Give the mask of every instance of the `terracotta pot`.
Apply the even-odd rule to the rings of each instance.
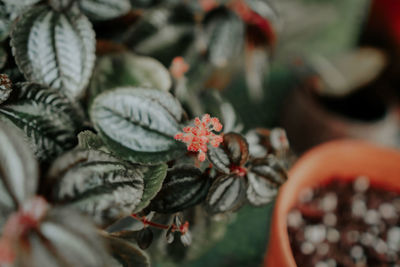
[[[293,267],[297,266],[291,251],[287,229],[287,215],[290,210],[295,204],[302,189],[328,183],[333,178],[339,178],[351,180],[360,175],[365,175],[369,177],[371,186],[375,186],[380,188],[394,190],[400,192],[400,153],[396,150],[381,147],[360,141],[334,141],[319,146],[315,148],[303,155],[289,172],[289,179],[280,190],[275,206],[271,228],[269,244],[266,256],[264,262],[264,266],[273,267]]]

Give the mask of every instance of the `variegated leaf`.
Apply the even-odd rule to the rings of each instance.
[[[0,107],[0,119],[14,124],[23,130],[28,137],[35,154],[41,161],[47,161],[57,156],[63,152],[73,147],[77,142],[76,135],[81,119],[81,112],[78,107],[73,105],[66,97],[56,91],[37,84],[24,83],[22,84],[16,84],[15,89],[20,93],[15,101]]]
[[[208,158],[219,171],[228,174],[231,172],[232,168],[239,167],[243,166],[247,161],[249,157],[248,145],[247,142],[242,135],[235,133],[230,133],[224,134],[222,144],[217,148],[210,148],[208,152]]]
[[[69,165],[68,162],[73,154],[84,153],[76,150],[65,155],[54,164],[60,164],[50,169],[50,174],[63,173],[62,176],[56,177],[49,175],[48,181],[52,186],[52,200],[57,203],[71,206],[83,211],[92,216],[96,223],[100,225],[106,226],[120,218],[129,215],[138,205],[142,199],[144,188],[144,179],[152,167],[133,165],[113,160],[99,160],[75,161],[75,165]],[[98,156],[107,158],[106,153],[96,152]],[[88,151],[86,155],[90,155]]]
[[[116,267],[120,266],[129,267],[150,267],[150,260],[149,256],[135,245],[120,238],[115,237],[110,235],[105,236],[106,240],[111,248],[111,253],[115,260],[115,263],[110,266]]]
[[[170,88],[172,83],[168,70],[158,61],[152,58],[135,55],[129,52],[123,52],[125,53],[120,53],[102,56],[98,59],[96,65],[90,85],[90,94],[92,98],[104,91],[123,86],[134,86],[159,89],[167,92]]]
[[[276,184],[268,180],[263,177],[259,176],[252,172],[248,172],[247,176],[249,185],[246,192],[247,198],[251,204],[257,206],[267,204],[271,202],[275,197],[278,193],[279,185]]]
[[[210,179],[202,174],[201,170],[189,165],[185,165],[183,166],[178,166],[168,171],[168,172],[161,190],[152,201],[149,207],[150,210],[162,213],[173,213],[187,209],[198,204],[206,198],[210,184]]]
[[[96,20],[107,20],[115,18],[123,15],[130,11],[131,7],[130,0],[81,0],[77,2],[82,12],[90,18]]]
[[[23,6],[27,6],[35,4],[41,0],[4,0],[2,1],[6,3],[7,4],[12,5]]]
[[[37,187],[38,179],[38,168],[37,163],[33,155],[20,132],[15,127],[0,123],[0,214],[5,215],[16,208],[26,200],[34,196]],[[0,226],[4,221],[4,216],[0,220]]]
[[[21,240],[16,255],[16,266],[96,266],[103,267],[110,266],[110,259],[105,243],[98,234],[94,225],[86,218],[68,209],[58,207],[55,209],[51,209],[38,227],[27,234],[27,238]]]
[[[238,176],[234,174],[224,175],[216,179],[210,189],[206,201],[206,208],[208,212],[212,214],[228,212],[234,211],[242,206],[246,197],[247,181],[242,177]]]
[[[251,162],[250,165],[249,171],[252,172],[258,176],[262,177],[279,186],[283,184],[287,179],[287,175],[286,171],[284,167],[277,158],[273,155],[269,155],[268,157],[259,159],[256,159]]]
[[[225,8],[217,8],[209,13],[204,20],[205,26],[205,32],[208,44],[208,57],[211,63],[218,67],[225,67],[237,57],[243,49],[244,33],[244,24],[236,14]]]
[[[141,163],[158,163],[167,161],[175,158],[182,154],[185,150],[183,144],[174,140],[174,135],[180,131],[179,122],[184,114],[179,102],[173,96],[168,93],[153,89],[132,88],[128,88],[120,88],[110,91],[105,92],[96,97],[91,106],[90,111],[90,115],[95,127],[111,151],[125,159]]]
[[[45,6],[40,6],[29,10],[21,16],[12,31],[11,36],[11,44],[13,53],[17,64],[28,80],[41,83],[60,90],[69,96],[75,98],[82,95],[91,75],[94,64],[95,56],[95,43],[94,32],[90,23],[86,17],[78,13],[71,11],[60,13],[52,10]]]

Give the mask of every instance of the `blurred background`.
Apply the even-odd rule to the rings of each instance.
[[[270,57],[270,64],[264,78],[262,97],[252,96],[252,91],[242,90],[247,86],[245,74],[235,76],[221,93],[226,98],[231,101],[246,129],[257,127],[272,127],[281,126],[286,130],[291,146],[297,155],[322,142],[338,138],[349,138],[366,139],[377,143],[399,148],[400,141],[399,128],[400,124],[399,111],[400,81],[400,2],[396,0],[334,0],[270,0],[280,19],[275,25],[277,29],[277,39]],[[183,263],[181,266],[260,266],[268,241],[269,221],[274,203],[262,208],[246,207],[240,210],[227,229],[224,238],[198,259]],[[164,262],[155,266],[168,266]]]

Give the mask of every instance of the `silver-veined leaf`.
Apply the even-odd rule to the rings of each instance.
[[[160,89],[167,92],[170,88],[172,83],[170,75],[167,69],[158,61],[150,57],[139,56],[129,52],[122,52],[124,53],[119,53],[107,55],[98,58],[90,85],[90,93],[92,97],[97,95],[104,91],[123,86],[133,86]]]
[[[271,202],[274,199],[278,192],[279,186],[272,182],[249,171],[247,175],[249,185],[246,192],[247,198],[251,204],[257,206],[267,204]]]
[[[247,181],[242,177],[238,176],[234,174],[224,175],[216,179],[210,189],[206,201],[206,208],[208,212],[212,214],[228,212],[234,211],[241,207],[244,203],[246,197]]]
[[[81,96],[90,79],[95,59],[95,43],[94,32],[90,23],[86,17],[78,13],[71,11],[60,13],[52,10],[45,6],[39,6],[31,9],[24,13],[18,21],[12,31],[11,36],[11,44],[13,53],[18,67],[28,80],[35,82],[41,83],[60,90],[69,96],[75,98]]]
[[[273,155],[269,155],[268,157],[259,159],[256,159],[251,162],[250,165],[249,171],[270,181],[275,184],[280,185],[282,185],[287,179],[287,175],[286,171],[284,167],[278,159]]]
[[[249,157],[249,152],[248,145],[246,139],[242,135],[235,133],[231,132],[223,135],[223,141],[219,147],[215,148],[213,147],[209,149],[208,154],[209,159],[219,171],[228,174],[230,173],[232,168],[242,167],[247,161]]]
[[[15,127],[0,123],[0,214],[5,215],[16,208],[26,200],[32,198],[36,191],[38,180],[38,168],[37,163],[33,155],[20,132]],[[0,220],[0,225],[3,222],[3,216]]]
[[[86,218],[69,209],[58,207],[55,209],[50,209],[47,214],[36,228],[30,231],[25,238],[19,240],[18,248],[16,251],[16,266],[95,266],[104,267],[109,266],[110,260],[105,242],[98,233],[92,222]]]
[[[149,208],[150,210],[162,213],[173,213],[184,210],[198,204],[206,198],[210,184],[210,179],[202,174],[201,170],[189,165],[185,165],[183,166],[178,166],[168,171],[167,176],[164,182],[161,190],[152,201]]]
[[[144,188],[144,178],[151,167],[134,165],[114,160],[106,160],[109,155],[98,151],[94,153],[86,152],[86,155],[92,154],[93,158],[85,161],[83,156],[81,161],[75,161],[72,165],[68,164],[75,154],[84,156],[85,152],[79,151],[72,151],[59,158],[54,164],[49,173],[48,182],[52,189],[51,197],[54,202],[74,207],[92,216],[96,223],[100,225],[107,225],[122,217],[129,216],[142,199]],[[57,177],[52,175],[62,173],[62,175]]]
[[[81,0],[77,2],[82,12],[90,18],[94,20],[106,20],[115,18],[123,15],[130,11],[131,5],[129,0]]]
[[[16,100],[0,107],[0,119],[10,123],[14,124],[24,131],[28,138],[36,156],[43,161],[47,161],[57,156],[63,152],[73,147],[77,143],[76,136],[81,119],[81,112],[78,107],[74,105],[64,96],[56,91],[37,84],[24,83],[14,85],[19,93]]]
[[[175,158],[182,154],[185,150],[183,144],[174,140],[174,135],[180,131],[179,122],[184,114],[179,102],[173,96],[168,93],[153,89],[133,88],[119,88],[114,90],[105,92],[96,97],[93,102],[90,109],[90,116],[95,127],[112,152],[125,159],[141,163],[158,163],[167,161]]]

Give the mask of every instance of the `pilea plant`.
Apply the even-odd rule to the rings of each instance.
[[[245,54],[248,86],[253,97],[259,97],[268,56],[274,45],[276,16],[269,4],[261,0],[203,1],[70,0],[2,0],[0,16],[0,120],[0,228],[0,266],[148,266],[150,261],[146,249],[157,258],[158,250],[150,245],[154,241],[161,242],[165,254],[177,249],[188,250],[192,242],[199,242],[206,235],[213,239],[210,229],[215,216],[227,216],[246,203],[258,206],[272,202],[280,185],[285,182],[290,149],[283,129],[255,129],[245,134],[231,104],[216,91],[204,92],[208,88],[222,89],[242,64],[238,58]]]

